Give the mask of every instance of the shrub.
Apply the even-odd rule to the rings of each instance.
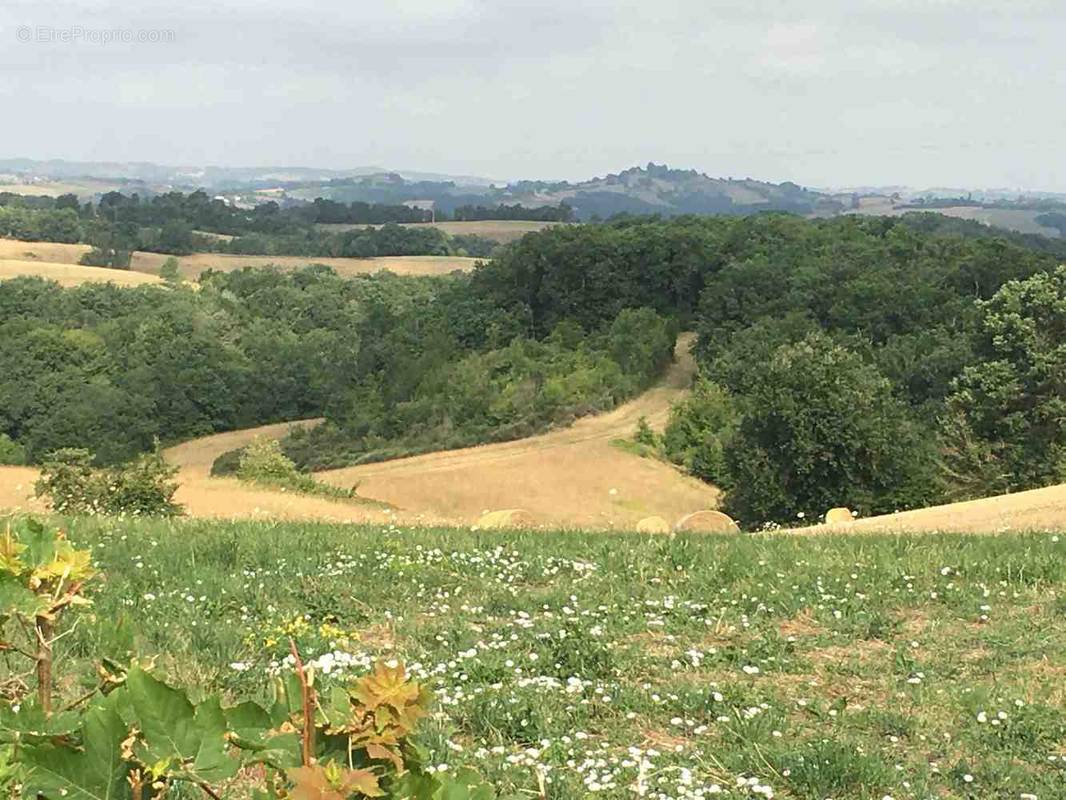
[[[237,451],[238,455],[237,477],[245,481],[307,494],[312,494],[344,499],[355,498],[355,489],[347,490],[317,481],[312,475],[299,471],[294,462],[284,454],[278,441],[261,437],[256,439],[242,451]]]
[[[932,495],[935,454],[931,437],[924,437],[905,406],[893,395],[888,381],[870,363],[818,333],[795,345],[781,346],[767,363],[751,364],[751,391],[745,398],[745,413],[726,452],[725,467],[730,485],[725,504],[730,514],[750,524],[793,521],[800,512],[819,515],[832,506],[847,505],[869,515],[923,504]]]
[[[181,275],[179,262],[177,258],[171,256],[166,259],[161,266],[159,274],[162,279],[168,283],[181,283]]]
[[[182,508],[172,500],[178,486],[172,481],[177,469],[168,466],[158,451],[139,457],[129,464],[104,470],[93,468],[93,456],[88,450],[69,448],[53,452],[42,465],[41,476],[35,486],[36,496],[49,498],[51,506],[56,512],[74,514],[128,514],[148,516],[175,516],[182,513]]]
[[[650,447],[655,447],[658,443],[658,439],[655,433],[650,426],[646,416],[642,415],[638,418],[636,429],[634,436],[634,441],[638,444]]]
[[[236,475],[239,469],[242,456],[244,452],[244,448],[238,448],[226,452],[216,458],[213,463],[210,472],[211,477],[224,477]]]
[[[724,488],[727,484],[725,465],[725,454],[739,422],[739,414],[734,400],[728,391],[714,383],[699,379],[690,395],[673,406],[663,438],[664,449],[668,458],[694,475],[706,481],[715,483]]]
[[[0,466],[20,466],[27,463],[27,454],[25,448],[19,443],[14,441],[6,434],[0,433]]]

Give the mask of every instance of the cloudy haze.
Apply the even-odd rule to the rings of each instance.
[[[0,156],[247,166],[284,164],[342,168],[367,165],[504,178],[584,178],[652,160],[717,175],[794,181],[813,186],[872,185],[1007,187],[1066,191],[1066,11],[1061,0],[741,0],[677,0],[594,2],[583,0],[398,0],[386,5],[350,0],[293,4],[269,0],[191,0],[182,4],[7,1],[0,10]],[[41,28],[173,32],[171,42],[36,41]]]

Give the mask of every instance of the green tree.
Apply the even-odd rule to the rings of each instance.
[[[977,348],[980,362],[964,369],[948,402],[949,413],[944,425],[945,481],[960,494],[981,494],[991,491],[1006,491],[1066,481],[1066,265],[1056,270],[1005,284],[991,299],[980,303],[980,334]],[[966,489],[975,476],[985,476]]]
[[[6,433],[0,433],[0,466],[19,466],[26,463],[27,457],[25,448],[17,442],[12,440]]]
[[[893,396],[889,382],[871,365],[822,334],[815,334],[794,345],[781,346],[766,363],[751,365],[751,388],[745,399],[745,415],[731,441],[725,458],[730,488],[725,501],[731,514],[749,524],[795,521],[798,513],[819,514],[832,506],[847,505],[865,514],[887,512],[924,503],[929,497],[934,451],[904,405]]]
[[[697,477],[728,489],[729,479],[725,463],[725,455],[730,446],[740,419],[736,401],[727,390],[717,384],[704,380],[698,380],[691,393],[672,407],[669,421],[664,432],[663,443],[667,457]]]
[[[159,274],[164,281],[171,284],[181,283],[181,275],[179,262],[176,257],[171,256],[166,259],[161,266]]]

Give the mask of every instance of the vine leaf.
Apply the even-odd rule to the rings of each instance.
[[[358,680],[352,694],[370,710],[376,710],[379,706],[386,705],[399,710],[418,701],[420,690],[418,684],[407,680],[405,669],[402,665],[391,667],[383,663],[378,663],[372,673]]]
[[[126,684],[141,740],[133,750],[143,764],[163,766],[191,780],[215,782],[235,775],[240,764],[226,754],[227,720],[217,698],[212,698],[194,707],[183,691],[165,685],[137,666],[129,671]]]
[[[334,761],[325,766],[318,765],[297,767],[287,771],[287,775],[294,785],[290,793],[292,800],[348,800],[354,792],[367,797],[379,797],[385,794],[379,785],[378,778],[373,772],[363,769],[349,769],[338,767]]]
[[[19,759],[27,768],[23,786],[23,797],[41,797],[45,800],[130,800],[131,794],[127,781],[128,765],[122,757],[122,743],[127,735],[126,725],[111,704],[94,707],[85,714],[81,732],[82,748],[76,749],[51,743],[27,744],[21,747]]]

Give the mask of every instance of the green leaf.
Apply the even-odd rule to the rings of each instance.
[[[468,768],[461,768],[455,773],[450,775],[445,773],[438,776],[440,788],[434,796],[434,800],[495,800],[496,795],[491,786],[476,772]]]
[[[9,574],[0,574],[0,613],[7,615],[17,615],[27,618],[33,618],[39,613],[47,610],[49,606],[48,599],[39,596],[31,590],[20,580]]]
[[[78,731],[80,720],[78,713],[73,711],[61,712],[46,716],[34,702],[26,700],[16,712],[7,704],[0,705],[0,741],[9,742],[35,742],[71,735]]]
[[[27,518],[19,535],[20,542],[28,547],[21,558],[32,570],[55,561],[57,545],[57,532],[36,520]]]
[[[184,692],[166,685],[138,667],[129,671],[126,683],[137,726],[144,741],[135,747],[137,758],[147,765],[171,762],[175,776],[211,782],[231,777],[240,765],[226,755],[225,735],[227,730],[226,718],[216,697],[194,707]]]
[[[23,797],[47,800],[130,800],[131,794],[126,778],[130,766],[122,757],[122,744],[127,735],[127,728],[120,717],[111,706],[106,704],[90,709],[85,715],[81,734],[82,746],[80,750],[52,743],[27,744],[17,749],[18,760],[27,767],[27,774],[23,782]]]
[[[224,710],[226,722],[230,730],[243,734],[254,732],[264,732],[274,727],[273,723],[269,714],[263,707],[254,702],[246,701]]]
[[[236,747],[250,754],[242,760],[247,764],[264,764],[279,769],[288,769],[302,765],[302,739],[298,733],[281,733],[272,735],[268,733],[258,737],[238,734],[230,740]]]

